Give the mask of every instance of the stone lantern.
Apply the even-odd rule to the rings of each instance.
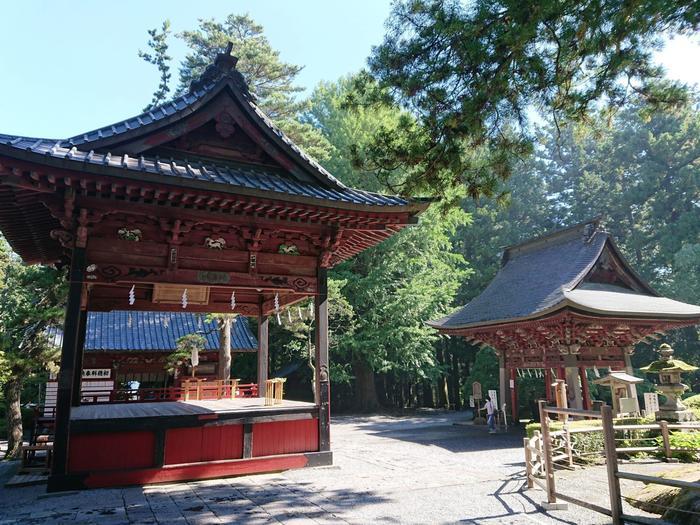
[[[693,413],[683,405],[679,397],[688,389],[687,385],[681,383],[681,373],[694,371],[698,368],[673,358],[674,349],[669,344],[662,344],[659,348],[660,359],[639,370],[648,373],[654,373],[659,375],[659,382],[656,389],[667,399],[660,407],[656,415],[656,420],[685,421],[695,420]]]

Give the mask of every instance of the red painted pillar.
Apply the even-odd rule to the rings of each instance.
[[[551,404],[552,398],[552,388],[551,386],[553,382],[552,379],[551,368],[547,367],[544,370],[545,393],[547,402]]]
[[[591,402],[589,385],[588,381],[585,367],[579,367],[579,375],[582,387],[583,400],[583,404],[584,410],[591,410]]]
[[[557,371],[557,379],[561,379],[566,380],[566,374],[565,367],[559,367]]]
[[[512,420],[514,424],[518,422],[518,400],[516,378],[516,368],[510,368],[510,381],[511,405],[511,414]]]

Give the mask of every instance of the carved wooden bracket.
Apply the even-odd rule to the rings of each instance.
[[[193,221],[184,221],[177,219],[172,220],[163,218],[149,217],[157,221],[162,231],[170,235],[169,243],[176,245],[182,242],[182,235],[191,232],[194,227],[197,223]]]
[[[334,252],[337,250],[341,243],[344,231],[343,228],[335,231],[332,235],[327,235],[323,238],[322,245],[322,251],[320,257],[320,266],[323,268],[328,268],[331,266],[331,262]]]

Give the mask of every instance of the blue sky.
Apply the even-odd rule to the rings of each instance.
[[[297,82],[310,91],[320,80],[332,80],[363,67],[372,46],[380,42],[384,32],[384,22],[390,11],[390,0],[268,0],[188,1],[120,0],[116,2],[98,2],[83,0],[56,2],[24,0],[4,3],[2,9],[3,28],[0,37],[0,133],[59,138],[70,136],[137,114],[149,101],[158,80],[155,69],[138,58],[137,50],[146,48],[147,30],[160,25],[165,18],[170,18],[174,32],[195,27],[199,18],[223,18],[230,13],[248,13],[263,26],[272,45],[280,51],[283,60],[305,66]],[[700,46],[685,39],[672,42],[659,56],[671,76],[689,82],[700,83],[700,71],[695,65]],[[187,50],[172,38],[171,53],[176,60],[181,59]]]

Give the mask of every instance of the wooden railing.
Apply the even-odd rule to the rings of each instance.
[[[81,404],[133,403],[178,401],[209,400],[257,397],[258,393],[258,384],[240,384],[237,379],[232,380],[200,381],[187,380],[179,387],[124,389],[118,389],[107,391],[92,391],[81,395]]]
[[[654,423],[640,424],[613,424],[613,430],[616,434],[628,432],[632,434],[641,431],[658,431],[658,434],[644,437],[624,436],[620,438],[616,437],[615,441],[627,443],[636,442],[648,442],[643,446],[616,446],[615,454],[632,454],[642,452],[655,454],[663,453],[664,460],[668,461],[672,459],[673,452],[696,452],[700,449],[672,447],[670,437],[673,431],[700,431],[700,426],[697,422],[691,423],[669,423],[665,420]],[[603,427],[565,428],[563,430],[549,432],[552,439],[553,462],[558,463],[565,461],[572,467],[576,460],[585,461],[587,455],[595,454],[594,452],[582,453],[577,449],[573,436],[584,434],[603,433]],[[656,439],[661,436],[661,440]]]
[[[523,438],[524,444],[527,484],[528,488],[533,488],[536,483],[543,490],[547,491],[546,484],[540,478],[545,477],[544,452],[542,437],[540,431],[535,431],[532,438]]]
[[[542,503],[542,507],[551,510],[566,506],[556,500],[572,503],[611,517],[613,525],[621,525],[626,522],[639,523],[666,523],[661,520],[649,520],[643,517],[623,514],[622,500],[632,500],[632,498],[622,496],[620,489],[620,478],[629,480],[692,490],[700,492],[700,483],[690,482],[657,476],[650,476],[629,472],[618,471],[618,454],[624,453],[645,452],[663,453],[664,460],[671,460],[673,452],[697,451],[698,449],[671,447],[670,430],[685,431],[700,431],[700,425],[683,423],[672,424],[662,421],[655,423],[636,425],[614,425],[611,406],[602,406],[600,412],[550,407],[542,400],[539,404],[541,432],[536,432],[532,438],[524,438],[524,445],[527,485],[530,489],[537,485],[547,493],[547,501]],[[577,453],[571,439],[571,434],[598,432],[602,434],[603,450],[596,453],[605,458],[610,507],[608,508],[557,491],[555,483],[555,462],[561,462],[559,466],[571,468]],[[582,417],[602,420],[602,426],[579,429],[564,428],[560,431],[550,431],[550,413],[571,417]],[[658,436],[638,438],[646,440],[653,439],[656,446],[631,446],[617,447],[616,431],[650,431],[658,430],[661,437],[660,444],[657,443]],[[688,510],[674,509],[680,512],[697,513]],[[629,437],[622,440],[629,441]]]

